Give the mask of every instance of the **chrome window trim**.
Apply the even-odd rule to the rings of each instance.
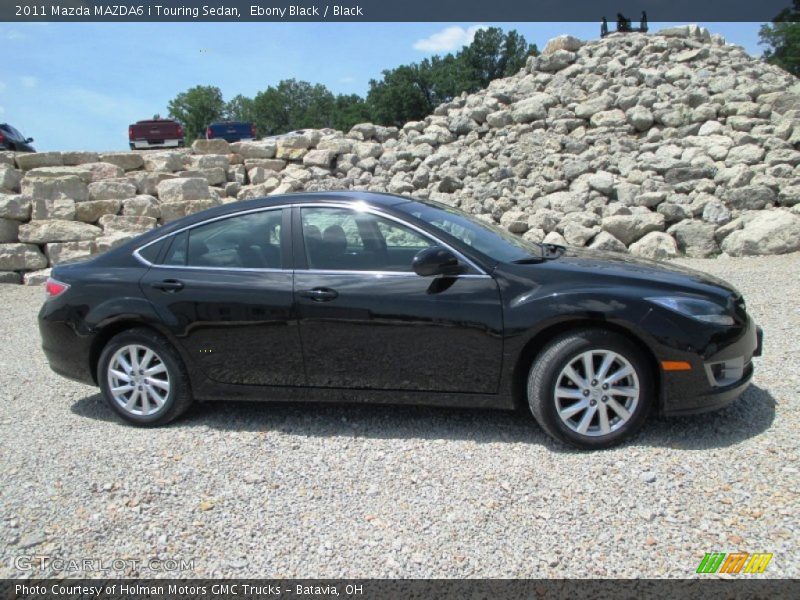
[[[251,209],[236,212],[212,218],[186,226],[161,236],[135,249],[132,254],[138,260],[146,266],[153,268],[186,269],[191,270],[215,270],[239,272],[287,272],[308,273],[325,275],[334,274],[359,274],[405,276],[419,276],[412,271],[370,271],[348,270],[292,269],[195,266],[154,264],[142,257],[140,251],[169,237],[177,235],[185,231],[217,221],[253,213],[280,210],[287,208],[342,208],[357,212],[366,212],[400,224],[413,230],[432,242],[449,250],[455,254],[457,258],[479,272],[474,274],[460,274],[455,277],[464,278],[492,278],[487,272],[457,249],[417,226],[402,219],[366,205],[361,209],[354,207],[352,203],[330,202],[328,203],[297,203]]]
[[[225,219],[243,215],[274,210],[281,210],[292,206],[293,205],[283,205],[257,208],[255,209],[245,210],[208,219],[191,225],[188,225],[159,237],[135,249],[133,252],[134,257],[147,266],[155,268],[171,268],[204,269],[246,271],[291,271],[291,269],[249,268],[225,267],[202,267],[183,265],[172,265],[154,264],[142,257],[140,251],[169,237],[174,236],[191,229],[214,222]]]

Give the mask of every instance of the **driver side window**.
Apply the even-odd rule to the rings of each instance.
[[[434,245],[431,241],[415,231],[396,222],[370,213],[341,208],[326,208],[310,207],[301,209],[301,216],[304,242],[309,268],[321,270],[412,272],[411,264],[414,257],[419,251]]]

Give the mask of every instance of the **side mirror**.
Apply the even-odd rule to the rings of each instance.
[[[32,138],[28,138],[24,141],[26,141],[26,143],[31,143],[35,140]]]
[[[455,275],[461,272],[462,268],[456,256],[449,250],[440,246],[434,246],[422,250],[416,254],[412,262],[412,268],[417,275],[424,277],[438,275]]]

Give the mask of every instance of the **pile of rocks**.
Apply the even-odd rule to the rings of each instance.
[[[555,39],[517,75],[493,82],[487,89],[440,106],[423,121],[406,123],[401,129],[360,123],[347,133],[322,129],[256,142],[198,141],[188,150],[155,152],[0,154],[0,280],[39,283],[50,266],[74,257],[101,252],[167,221],[221,203],[302,190],[360,189],[398,193],[445,202],[497,223],[530,240],[623,251],[646,257],[776,254],[800,250],[800,84],[792,75],[762,62],[695,25],[666,29],[654,34],[613,34],[600,41],[584,42],[567,35]]]

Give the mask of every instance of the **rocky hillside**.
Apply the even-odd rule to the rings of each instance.
[[[494,221],[527,239],[629,252],[646,257],[776,254],[800,250],[800,85],[793,76],[765,64],[694,25],[662,30],[655,35],[613,34],[603,40],[587,42],[564,36],[551,40],[544,51],[515,76],[493,82],[488,89],[438,107],[432,116],[397,129],[361,123],[347,133],[325,130],[252,143],[196,142],[191,150],[97,154],[85,152],[0,154],[0,281],[39,283],[49,267],[66,259],[102,251],[171,219],[220,203],[301,190],[366,189],[440,200]]]

